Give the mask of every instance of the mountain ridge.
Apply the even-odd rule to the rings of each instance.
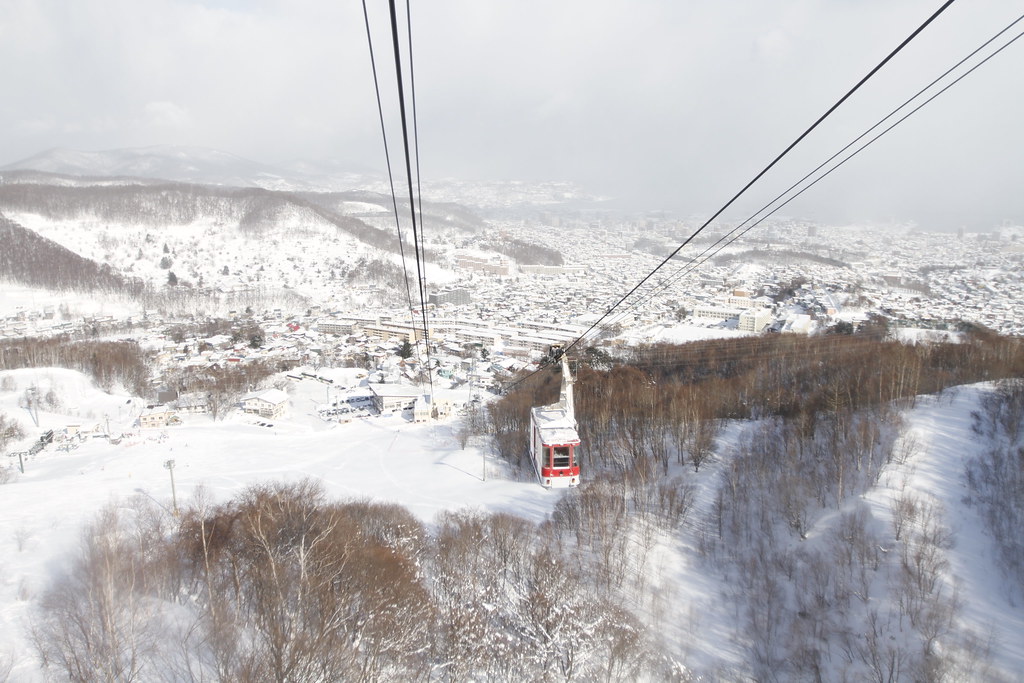
[[[281,164],[270,164],[256,161],[216,149],[194,146],[158,145],[146,147],[91,151],[84,151],[58,147],[0,166],[0,172],[32,171],[71,176],[132,179],[139,178],[217,185],[262,187],[266,189],[323,190],[354,189],[378,180],[373,173],[348,170],[339,162],[292,162]]]

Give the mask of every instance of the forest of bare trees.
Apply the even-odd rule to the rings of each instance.
[[[77,370],[88,376],[104,391],[109,391],[119,384],[134,395],[145,397],[153,395],[151,379],[151,354],[134,341],[94,340],[63,335],[56,337],[7,340],[0,343],[0,369],[62,367]],[[259,386],[274,373],[289,370],[295,363],[291,361],[266,362],[257,361],[238,365],[204,368],[183,368],[166,373],[162,382],[182,393],[194,393],[204,396],[214,419],[220,419],[247,392]],[[229,334],[249,344],[255,338],[262,342],[262,330],[253,323],[210,320],[190,326],[182,325],[169,331],[172,337],[184,338],[185,333]]]
[[[859,680],[965,680],[965,676],[985,674],[989,653],[985,635],[964,630],[956,624],[961,604],[955,587],[944,578],[953,541],[940,508],[906,490],[894,495],[888,527],[860,499],[877,484],[885,465],[907,461],[915,445],[901,437],[899,410],[920,394],[937,393],[956,384],[1024,375],[1024,343],[973,329],[960,344],[903,345],[867,335],[804,337],[779,336],[635,348],[625,364],[598,371],[581,364],[576,385],[576,410],[586,472],[582,485],[559,502],[552,521],[576,526],[576,545],[591,549],[593,575],[600,584],[642,575],[636,541],[673,528],[700,553],[705,571],[725,575],[726,594],[756,680],[824,680],[836,675]],[[968,471],[1002,548],[1008,572],[1020,572],[1019,508],[1003,502],[1020,498],[1019,453],[1019,434],[1007,431],[1021,422],[1020,381],[1004,383],[977,418],[977,428],[1006,446],[988,454]],[[533,476],[525,448],[530,406],[552,401],[561,380],[550,370],[528,379],[490,408],[496,451],[526,478]],[[695,503],[694,478],[715,451],[716,437],[726,423],[742,429],[703,506]]]
[[[149,394],[149,362],[147,353],[134,341],[103,341],[82,339],[76,340],[65,335],[46,339],[34,338],[0,342],[0,370],[34,367],[62,367],[80,371],[92,378],[101,389],[108,392],[118,383],[136,395],[145,396]]]
[[[999,550],[999,561],[1014,587],[1010,600],[1024,600],[1024,542],[1020,533],[1024,525],[1024,379],[1018,378],[1000,381],[994,392],[985,398],[980,411],[973,415],[975,433],[991,442],[991,448],[967,463],[965,472],[973,503],[978,506],[983,519]]]
[[[508,514],[445,513],[431,531],[401,507],[388,504],[328,501],[319,483],[303,481],[253,485],[228,502],[214,504],[201,491],[176,519],[142,498],[105,508],[84,532],[77,556],[47,589],[31,628],[37,652],[51,674],[77,681],[120,680],[326,681],[437,680],[634,680],[638,677],[670,678],[672,664],[658,655],[651,634],[627,608],[633,595],[605,577],[591,581],[590,553],[572,549],[564,531],[570,524],[541,527]]]
[[[505,237],[499,240],[481,242],[477,247],[486,250],[491,250],[505,255],[522,264],[559,266],[563,264],[563,257],[561,252],[557,249],[527,242],[517,239]],[[552,241],[557,244],[557,239]]]
[[[0,279],[61,291],[72,290],[88,292],[98,291],[140,297],[147,289],[141,281],[127,279],[106,265],[101,265],[82,257],[67,249],[10,220],[0,213],[0,244],[4,245],[0,252]]]
[[[599,371],[582,362],[576,385],[576,408],[589,469],[623,471],[642,454],[652,457],[664,468],[673,460],[700,468],[722,419],[757,419],[777,416],[794,422],[804,434],[814,429],[817,420],[891,404],[912,404],[916,395],[935,393],[953,385],[1024,375],[1024,344],[1019,338],[1005,337],[978,328],[965,333],[964,342],[912,345],[876,339],[873,334],[813,336],[771,335],[670,345],[640,346],[630,349],[624,363]],[[531,376],[491,407],[491,425],[499,455],[526,473],[530,466],[525,459],[530,407],[555,401],[560,383],[556,371]]]

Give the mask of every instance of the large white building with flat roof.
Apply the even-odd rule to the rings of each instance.
[[[370,383],[368,387],[372,393],[374,405],[378,412],[391,412],[397,410],[410,410],[414,408],[417,400],[422,397],[423,391],[418,387],[407,385]]]

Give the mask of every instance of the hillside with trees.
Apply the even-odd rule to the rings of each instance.
[[[0,243],[4,244],[0,252],[0,280],[60,291],[102,292],[135,296],[141,296],[146,288],[142,282],[125,278],[105,264],[100,264],[82,257],[63,247],[10,220],[0,212]]]
[[[759,680],[833,680],[837,674],[872,680],[954,680],[986,662],[985,634],[963,629],[958,623],[963,603],[945,578],[955,540],[940,506],[906,489],[893,491],[889,500],[891,524],[884,527],[863,497],[885,485],[881,473],[903,466],[916,454],[915,442],[906,436],[900,415],[923,394],[943,395],[957,385],[988,379],[1002,382],[975,419],[975,429],[996,445],[968,466],[968,480],[997,543],[1012,595],[1021,595],[1020,548],[1012,529],[1021,512],[1016,504],[1024,459],[1014,459],[1022,418],[1019,377],[1024,376],[1024,342],[974,329],[958,344],[905,345],[861,336],[779,336],[635,348],[625,364],[605,370],[579,366],[576,411],[588,475],[583,485],[560,502],[553,519],[575,529],[575,541],[604,561],[587,568],[591,576],[621,581],[637,551],[630,539],[650,538],[649,519],[676,526],[704,572],[725,577],[723,590],[735,615],[752,675]],[[490,409],[497,450],[527,479],[534,477],[526,449],[530,406],[554,401],[560,379],[552,370],[527,379]],[[699,475],[724,455],[717,444],[727,429],[734,445],[712,483]]]
[[[530,521],[505,512],[444,511],[428,524],[396,504],[334,499],[313,479],[255,483],[220,501],[200,489],[175,518],[144,497],[109,506],[85,529],[66,571],[46,586],[31,624],[34,647],[50,673],[77,679],[147,679],[157,672],[172,680],[683,680],[999,680],[998,644],[964,621],[965,603],[952,572],[959,542],[946,506],[915,482],[915,469],[927,463],[908,420],[942,419],[982,396],[970,425],[985,445],[967,467],[942,475],[969,483],[972,504],[999,545],[998,563],[990,568],[1015,601],[1024,595],[1015,522],[1021,469],[1021,440],[1024,343],[973,328],[956,344],[901,345],[869,335],[777,336],[633,348],[618,362],[596,349],[578,364],[577,405],[586,471],[583,484],[560,497],[546,522]],[[548,368],[518,385],[488,410],[495,447],[524,480],[533,476],[523,456],[528,408],[552,400],[561,378]],[[957,389],[980,379],[996,383],[989,389]]]

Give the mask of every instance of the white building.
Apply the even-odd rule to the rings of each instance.
[[[247,413],[256,414],[265,418],[277,419],[284,415],[287,410],[288,396],[284,391],[277,389],[270,389],[260,392],[250,394],[242,399],[242,410]]]
[[[357,324],[352,320],[326,319],[322,319],[317,322],[317,330],[323,334],[342,335],[350,335],[355,333],[357,329]]]
[[[734,291],[733,295],[723,297],[719,298],[725,307],[736,309],[749,309],[758,306],[759,303],[745,294],[739,294]]]
[[[368,386],[373,395],[374,407],[381,413],[399,410],[413,410],[418,399],[422,399],[423,393],[420,388],[408,385],[371,383]]]
[[[748,309],[739,314],[738,330],[750,332],[761,332],[766,326],[772,322],[773,316],[771,310],[767,309]]]
[[[419,395],[415,400],[413,410],[413,421],[418,423],[421,422],[426,422],[430,420],[433,409],[431,398],[429,395]]]
[[[695,307],[693,313],[693,318],[701,320],[712,320],[727,321],[738,317],[742,311],[738,309],[704,305]]]
[[[167,426],[174,414],[167,406],[159,405],[144,410],[139,418],[139,423],[141,428],[161,428]]]

